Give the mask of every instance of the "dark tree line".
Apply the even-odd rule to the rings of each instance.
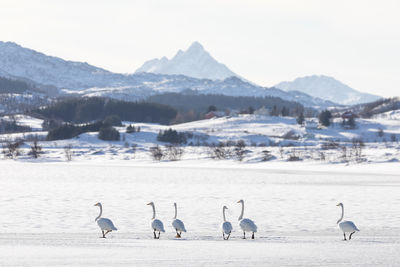
[[[296,102],[287,101],[277,97],[258,97],[236,96],[216,95],[206,94],[208,95],[196,94],[166,93],[157,95],[151,96],[145,100],[147,101],[162,104],[166,104],[174,107],[180,111],[186,111],[203,112],[210,111],[210,107],[214,108],[218,107],[218,110],[234,109],[241,110],[247,109],[251,106],[253,110],[263,107],[263,106],[271,110],[276,109],[277,114],[284,113],[284,116],[293,115],[297,115],[296,111],[305,109],[302,105]]]
[[[32,86],[27,83],[23,81],[15,80],[2,77],[0,77],[0,94],[10,93],[21,94],[32,89]]]
[[[102,120],[108,116],[113,115],[119,116],[121,120],[167,124],[176,117],[177,111],[173,108],[169,106],[156,103],[142,102],[128,102],[117,100],[94,97],[90,98],[76,98],[63,100],[44,108],[33,110],[32,113],[41,115],[47,119],[60,120],[71,123],[83,123],[98,120]]]

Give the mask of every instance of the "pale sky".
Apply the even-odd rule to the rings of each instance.
[[[332,76],[358,90],[385,96],[400,96],[400,0],[334,0],[292,0],[237,0],[145,0],[141,1],[129,0],[48,0],[38,1],[0,0],[0,41],[11,41],[46,54],[76,61],[83,61],[114,72],[132,73],[147,60],[164,56],[171,58],[178,49],[186,49],[194,41],[199,41],[212,56],[241,76],[260,85],[272,86],[278,82],[312,74],[322,74]]]

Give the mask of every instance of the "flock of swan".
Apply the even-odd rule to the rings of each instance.
[[[244,212],[244,201],[240,199],[237,203],[241,203],[241,213],[238,219],[239,225],[243,232],[243,239],[246,239],[246,232],[252,233],[251,239],[254,239],[257,231],[257,226],[252,220],[247,218],[243,218]],[[341,216],[337,223],[344,236],[344,241],[347,240],[346,233],[349,233],[349,240],[351,240],[352,235],[359,230],[355,224],[351,221],[343,221],[344,213],[344,206],[341,202],[336,206],[340,206],[342,211]],[[100,207],[100,212],[95,220],[102,232],[102,238],[106,238],[106,234],[113,231],[117,230],[113,223],[110,219],[101,217],[103,209],[102,208],[102,204],[99,202],[94,205]],[[164,226],[162,221],[156,218],[155,204],[151,202],[146,205],[150,205],[152,207],[153,215],[151,219],[151,228],[153,231],[154,239],[160,239],[160,232],[165,232]],[[222,234],[223,240],[228,240],[231,234],[233,228],[231,222],[226,220],[225,210],[229,208],[223,205],[222,211],[223,217],[223,221],[221,225]],[[187,232],[184,224],[181,220],[177,219],[177,205],[178,204],[174,203],[175,213],[172,223],[173,228],[176,232],[176,238],[181,238],[182,232]]]

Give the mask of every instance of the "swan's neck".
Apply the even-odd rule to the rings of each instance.
[[[341,207],[342,211],[340,219],[337,221],[337,225],[338,224],[343,220],[344,214],[344,208],[342,204]]]
[[[226,221],[225,212],[225,208],[223,208],[223,221],[225,222]]]
[[[175,215],[173,219],[176,219],[177,217],[177,205],[174,205],[175,209]]]
[[[242,205],[241,214],[238,219],[239,221],[243,218],[244,212],[244,202],[241,202]]]
[[[99,217],[96,217],[95,221],[96,221],[101,217],[102,213],[102,206],[100,203],[99,208],[100,208],[100,212],[98,216]]]
[[[153,205],[152,203],[153,215],[152,219],[155,219],[156,214],[155,209],[154,203]]]

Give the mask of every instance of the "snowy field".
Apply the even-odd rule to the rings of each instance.
[[[363,266],[370,265],[400,266],[400,180],[398,162],[385,165],[327,166],[312,165],[305,167],[304,163],[266,166],[246,164],[222,164],[200,163],[191,166],[184,162],[164,163],[136,163],[128,161],[102,161],[41,163],[28,163],[0,160],[0,227],[0,266],[61,266],[159,265],[163,266],[212,265],[254,266],[301,265],[352,265]],[[260,228],[255,240],[243,240],[237,221],[240,211],[239,199],[245,199],[245,216],[254,220]],[[339,201],[345,204],[345,219],[353,220],[361,231],[355,234],[350,242],[344,242],[336,223],[340,216],[340,208],[335,206]],[[110,233],[107,239],[99,238],[101,233],[94,220],[98,213],[98,208],[93,206],[98,201],[102,202],[104,210],[103,216],[112,219],[119,231]],[[164,222],[166,233],[162,233],[160,240],[153,240],[150,227],[151,208],[145,204],[151,201],[155,202],[158,218]],[[181,240],[177,240],[171,225],[173,214],[173,202],[178,202],[178,218],[184,221],[188,231]],[[228,206],[227,219],[233,223],[234,231],[229,241],[223,241],[219,227],[222,220],[222,205]]]

